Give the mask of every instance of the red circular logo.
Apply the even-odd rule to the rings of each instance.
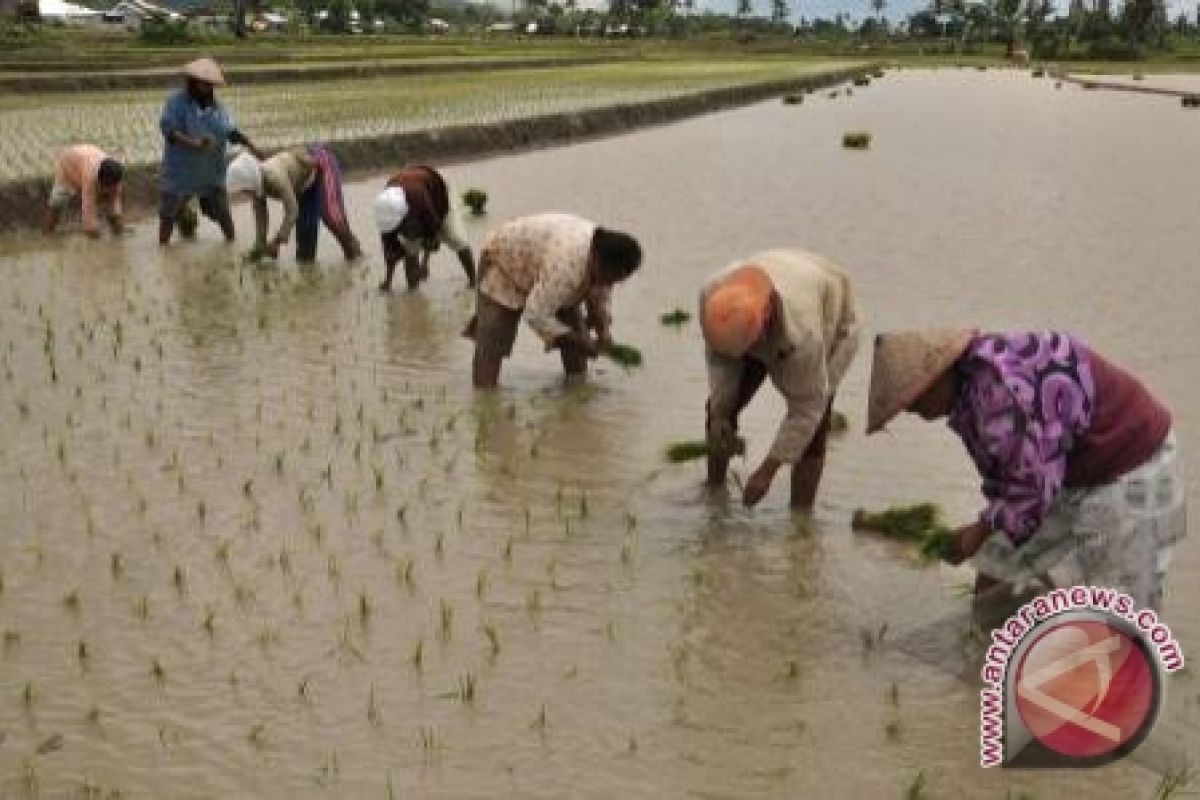
[[[1106,621],[1072,619],[1053,624],[1038,632],[1023,656],[1016,672],[1015,702],[1021,718],[1029,732],[1046,747],[1065,756],[1082,759],[1104,757],[1123,747],[1134,748],[1152,725],[1157,712],[1159,683],[1156,667],[1140,638]]]

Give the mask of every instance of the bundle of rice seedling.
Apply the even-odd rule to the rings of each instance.
[[[950,553],[954,543],[953,532],[941,523],[939,509],[935,504],[921,503],[908,506],[894,506],[877,513],[870,513],[861,508],[855,511],[852,520],[852,526],[857,530],[879,533],[889,538],[917,544],[921,555],[930,559],[941,559]]]
[[[801,93],[786,94],[782,99],[783,104],[788,105],[794,105],[803,103],[804,95]]]
[[[198,216],[194,201],[189,200],[182,207],[176,215],[176,221],[178,225],[180,233],[184,238],[190,238],[194,237],[198,226]]]
[[[683,463],[707,457],[711,449],[709,443],[705,440],[696,440],[671,443],[667,446],[665,452],[666,460],[671,463]]]
[[[883,68],[877,66],[871,73],[872,77],[877,79],[883,77],[885,73]]]
[[[683,463],[705,458],[709,455],[712,449],[711,444],[708,440],[692,440],[670,443],[665,449],[665,456],[667,461],[671,463]],[[745,440],[738,437],[734,446],[733,455],[743,455],[745,451]]]
[[[1032,77],[1036,78],[1040,78],[1044,77],[1046,73],[1044,68],[1040,67],[1035,68],[1031,71]]]
[[[477,216],[485,214],[485,207],[488,200],[488,196],[486,192],[477,188],[471,188],[463,193],[462,198],[464,204],[468,206],[472,213]]]
[[[830,432],[835,433],[844,433],[848,431],[849,427],[849,421],[846,415],[842,412],[835,410],[831,412],[830,425]]]
[[[604,354],[610,359],[623,367],[629,368],[641,366],[643,362],[642,354],[637,348],[627,344],[614,343],[604,348]]]
[[[852,82],[854,86],[863,87],[870,85],[870,78],[865,75],[859,75],[854,78]]]
[[[844,133],[842,142],[844,148],[853,149],[868,149],[872,138],[870,132],[859,131],[857,132],[848,132]]]
[[[1200,108],[1200,95],[1188,95],[1181,98],[1181,105],[1185,108]]]
[[[691,313],[681,308],[676,308],[672,311],[663,313],[660,317],[660,321],[663,325],[674,326],[680,326],[691,320]]]

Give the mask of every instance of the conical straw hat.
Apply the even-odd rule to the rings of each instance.
[[[217,86],[222,86],[226,83],[221,70],[215,61],[210,58],[201,58],[188,63],[183,69],[183,74],[188,77]]]
[[[931,386],[964,352],[977,332],[973,329],[931,329],[883,334],[876,337],[869,395],[867,434],[881,430],[895,416],[905,410]]]

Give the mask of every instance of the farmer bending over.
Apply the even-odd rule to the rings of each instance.
[[[54,170],[54,182],[50,194],[43,231],[49,235],[56,229],[63,211],[77,195],[80,199],[82,212],[82,226],[85,233],[93,237],[99,236],[98,208],[105,205],[105,215],[113,234],[123,233],[123,165],[99,148],[89,144],[77,144],[66,148],[58,156]]]
[[[612,345],[610,302],[611,288],[636,272],[643,256],[638,242],[630,235],[606,229],[574,215],[551,213],[513,219],[489,234],[481,250],[476,312],[463,334],[474,340],[473,383],[478,388],[496,387],[503,359],[510,356],[522,315],[549,349],[558,349],[567,376],[584,375],[587,361]],[[586,325],[581,307],[586,307]],[[587,331],[595,330],[595,340]]]
[[[981,476],[985,506],[978,520],[957,530],[950,563],[972,558],[978,572],[975,593],[1020,589],[1035,580],[1063,587],[1083,584],[1124,590],[1142,607],[1159,607],[1173,546],[1185,536],[1185,500],[1170,412],[1135,378],[1068,333],[1053,332],[981,333],[971,330],[926,330],[890,334],[877,337],[870,389],[868,433],[878,431],[901,411],[912,411],[928,421],[945,418],[966,447]]]
[[[262,157],[257,149],[235,126],[226,109],[216,101],[215,87],[226,85],[221,70],[213,60],[206,58],[190,62],[184,69],[185,87],[172,93],[165,104],[160,121],[165,147],[162,165],[162,190],[159,210],[160,222],[159,241],[164,246],[170,241],[176,219],[191,197],[198,197],[201,212],[218,224],[227,241],[234,240],[234,227],[225,186],[225,159],[227,143],[241,144],[257,157]]]
[[[812,506],[823,470],[834,395],[858,347],[860,319],[848,278],[839,268],[819,256],[799,250],[771,250],[733,264],[711,278],[700,293],[700,320],[705,341],[710,390],[707,408],[708,480],[712,486],[724,486],[728,460],[743,448],[737,435],[738,417],[768,376],[786,401],[786,413],[770,451],[744,486],[744,503],[752,507],[766,495],[777,471],[786,463],[792,466],[791,504],[796,507]]]
[[[322,144],[284,150],[261,162],[250,153],[241,153],[228,167],[226,185],[228,194],[249,193],[253,199],[256,224],[255,252],[277,259],[280,246],[287,243],[294,227],[296,231],[296,259],[301,262],[312,262],[315,258],[321,222],[340,243],[346,260],[361,258],[361,248],[349,225],[344,203],[339,165],[333,153]],[[277,200],[283,205],[283,217],[274,236],[268,240],[269,213],[267,203],[268,196]]]
[[[462,224],[457,211],[450,200],[448,185],[439,172],[428,166],[405,167],[393,176],[375,202],[375,215],[382,242],[386,273],[380,289],[390,291],[397,262],[403,260],[408,289],[414,289],[429,276],[428,260],[443,242],[456,253],[467,277],[469,286],[475,286],[475,266],[471,250],[462,232]]]

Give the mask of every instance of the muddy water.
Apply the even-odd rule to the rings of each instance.
[[[658,313],[691,301],[704,274],[759,247],[798,243],[838,258],[855,274],[872,329],[929,324],[1067,326],[1140,373],[1175,409],[1182,444],[1200,452],[1194,239],[1195,120],[1169,99],[1084,91],[1014,73],[900,73],[837,101],[812,96],[799,108],[769,103],[617,139],[449,168],[452,185],[487,187],[493,198],[489,218],[469,224],[476,243],[490,221],[548,208],[576,211],[641,234],[649,256],[643,273],[617,295],[616,334],[643,347],[648,366],[630,373],[602,365],[587,386],[563,387],[556,364],[524,331],[497,397],[478,399],[468,389],[469,346],[456,335],[472,303],[450,255],[435,258],[433,281],[418,295],[379,296],[377,255],[348,270],[326,241],[318,268],[250,269],[208,229],[198,243],[158,251],[149,225],[121,243],[6,241],[0,324],[0,570],[0,796],[247,797],[898,797],[921,769],[933,797],[1147,796],[1158,777],[1149,768],[1200,746],[1195,679],[1173,679],[1170,709],[1147,757],[1089,773],[1012,774],[977,770],[977,694],[957,676],[964,570],[921,566],[896,549],[848,530],[852,508],[926,498],[965,518],[977,503],[968,463],[946,431],[904,422],[870,442],[862,436],[867,358],[859,358],[838,401],[855,428],[834,444],[821,501],[811,521],[789,515],[783,481],[754,513],[701,493],[699,467],[662,467],[663,443],[699,435],[705,382],[695,328],[663,330]],[[1200,641],[1195,547],[1185,544],[1173,569],[1167,617],[1186,649]],[[780,404],[765,394],[745,418],[754,457],[767,447]],[[364,242],[377,179],[346,187]],[[853,128],[875,133],[869,152],[842,151],[839,134]]]

